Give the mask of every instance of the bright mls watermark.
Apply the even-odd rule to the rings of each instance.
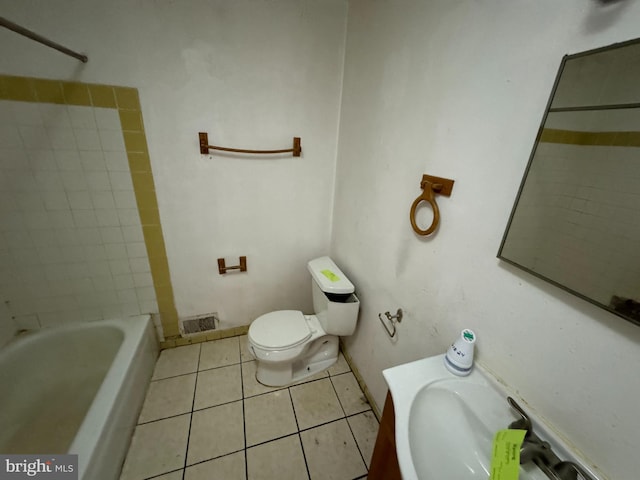
[[[30,479],[65,480],[78,480],[78,456],[73,454],[37,455],[6,455],[0,454],[0,480],[26,480]]]

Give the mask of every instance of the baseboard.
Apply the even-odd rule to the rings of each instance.
[[[381,414],[379,409],[368,388],[362,376],[356,366],[353,360],[349,354],[343,341],[340,338],[340,350],[341,350],[355,377],[367,400],[371,406],[373,412],[379,423],[381,419]]]
[[[194,334],[187,337],[182,337],[178,335],[166,338],[164,341],[160,342],[160,349],[166,349],[181,346],[199,343],[212,340],[216,340],[226,338],[247,334],[250,325],[245,325],[228,329],[208,332],[204,332],[201,334]]]

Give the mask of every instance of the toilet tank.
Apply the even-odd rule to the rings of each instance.
[[[314,312],[326,333],[331,335],[346,336],[353,334],[355,330],[359,306],[359,301],[354,293],[355,287],[329,257],[324,256],[308,262],[308,269],[312,277],[312,288]]]

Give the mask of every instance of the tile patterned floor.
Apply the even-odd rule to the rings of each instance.
[[[328,370],[295,385],[277,389],[263,386],[255,380],[255,362],[246,350],[246,335],[161,351],[119,480],[140,480],[152,478],[156,480],[349,480],[366,478],[378,428],[378,423],[342,353],[338,362]]]

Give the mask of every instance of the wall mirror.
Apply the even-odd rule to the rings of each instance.
[[[540,128],[498,254],[499,258],[545,280],[640,326],[640,39],[603,48],[564,57]]]

